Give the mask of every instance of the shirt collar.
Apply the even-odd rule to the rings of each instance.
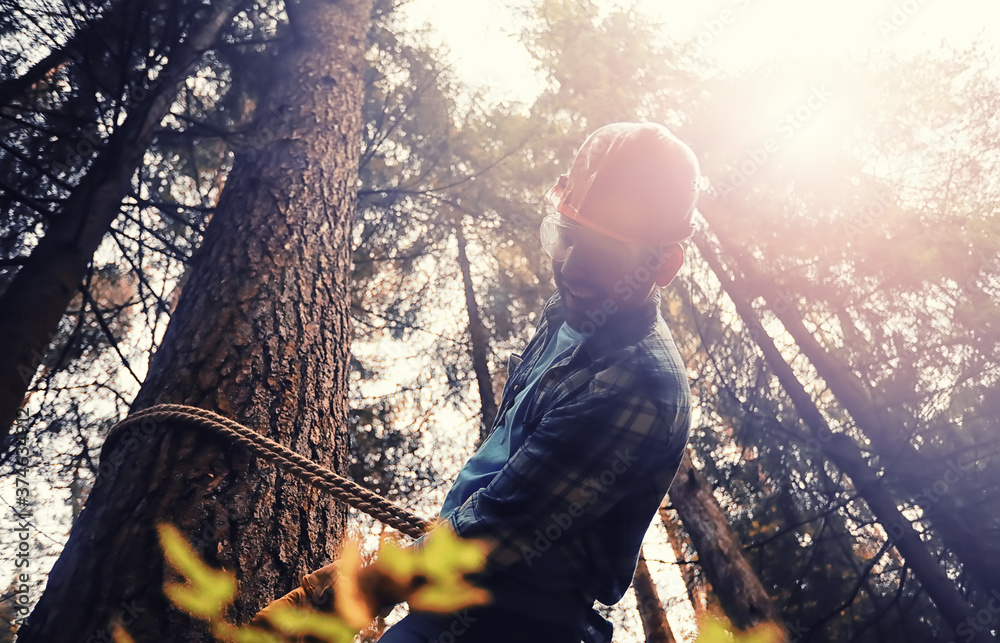
[[[660,317],[660,293],[656,291],[648,302],[636,309],[627,313],[621,312],[608,316],[608,321],[587,336],[586,331],[583,345],[589,352],[591,359],[596,360],[615,350],[634,344],[650,334]],[[542,309],[548,328],[548,334],[556,333],[565,320],[563,302],[557,290]],[[585,331],[590,329],[580,329]]]

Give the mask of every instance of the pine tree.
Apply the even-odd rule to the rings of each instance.
[[[270,96],[271,108],[286,115],[282,125],[265,134],[268,145],[242,148],[166,335],[133,407],[137,410],[165,402],[189,404],[226,414],[335,470],[346,472],[349,240],[361,144],[362,60],[371,3],[306,1],[287,5],[293,44],[276,59],[278,82]],[[155,533],[155,524],[165,521],[179,525],[209,562],[232,571],[243,581],[234,616],[243,622],[268,601],[288,590],[301,574],[333,559],[344,527],[345,508],[268,467],[261,467],[234,446],[162,422],[148,430],[129,433],[105,450],[101,475],[39,602],[19,638],[24,641],[75,641],[104,631],[117,619],[138,639],[207,640],[185,616],[169,608],[159,586],[166,577]]]
[[[169,50],[169,60],[159,71],[159,80],[145,83],[145,68],[137,78],[101,78],[120,63],[81,70],[79,95],[69,98],[70,102],[86,101],[96,113],[96,99],[85,83],[108,82],[112,87],[96,86],[96,91],[121,91],[120,84],[128,89],[123,104],[128,106],[123,122],[104,141],[98,132],[103,124],[99,115],[64,134],[62,157],[56,152],[47,159],[53,166],[34,172],[22,167],[23,176],[37,182],[40,171],[51,194],[19,197],[17,206],[35,208],[43,217],[46,233],[27,257],[19,260],[19,268],[0,296],[0,332],[10,348],[0,353],[0,439],[5,437],[46,349],[57,334],[59,323],[85,277],[95,252],[118,216],[122,201],[130,190],[130,182],[160,123],[173,103],[177,90],[206,49],[210,48],[239,7],[238,0],[225,1],[197,15],[186,36],[170,43],[151,43]],[[41,210],[37,204],[52,200],[51,193],[65,192],[56,211]],[[116,51],[88,53],[97,57],[115,59]],[[136,20],[153,19],[139,11]],[[171,7],[185,17],[181,5]],[[133,52],[116,52],[129,58]],[[7,189],[10,197],[20,191]],[[86,140],[71,142],[81,136]]]
[[[643,551],[640,551],[633,582],[636,598],[637,607],[643,627],[646,643],[675,643],[676,640],[670,627],[663,604],[660,600],[657,588],[648,568]]]

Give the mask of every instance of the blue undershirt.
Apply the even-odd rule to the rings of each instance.
[[[511,406],[506,413],[503,421],[467,462],[457,477],[443,504],[440,515],[444,518],[461,505],[476,491],[486,487],[500,471],[509,459],[525,442],[524,422],[529,400],[539,380],[546,370],[582,341],[584,336],[564,322],[558,331],[545,348],[528,377],[522,390],[517,393]]]

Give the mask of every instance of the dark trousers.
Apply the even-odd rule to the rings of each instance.
[[[493,607],[464,609],[450,614],[434,614],[423,612],[412,612],[386,631],[379,640],[380,643],[580,643],[582,634],[579,628],[570,625],[558,624],[540,620],[518,613]]]

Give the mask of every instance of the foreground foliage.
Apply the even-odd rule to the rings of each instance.
[[[340,561],[333,601],[333,613],[283,605],[270,619],[278,633],[268,632],[255,627],[235,625],[228,620],[227,613],[238,593],[237,579],[230,573],[209,566],[201,559],[181,532],[171,524],[161,524],[158,529],[161,544],[167,564],[184,580],[164,582],[164,591],[173,604],[195,618],[209,624],[213,637],[220,641],[235,643],[274,643],[306,637],[329,643],[348,643],[377,616],[367,607],[376,602],[376,597],[366,594],[372,590],[358,580],[364,564],[355,543],[347,542]],[[395,541],[384,539],[373,565],[401,586],[419,586],[408,598],[410,607],[424,611],[447,613],[487,603],[490,598],[485,591],[470,584],[464,576],[482,569],[486,559],[483,545],[476,541],[462,540],[446,529],[441,529],[420,550],[400,547]],[[119,625],[116,636],[119,643],[132,640],[125,629]]]

